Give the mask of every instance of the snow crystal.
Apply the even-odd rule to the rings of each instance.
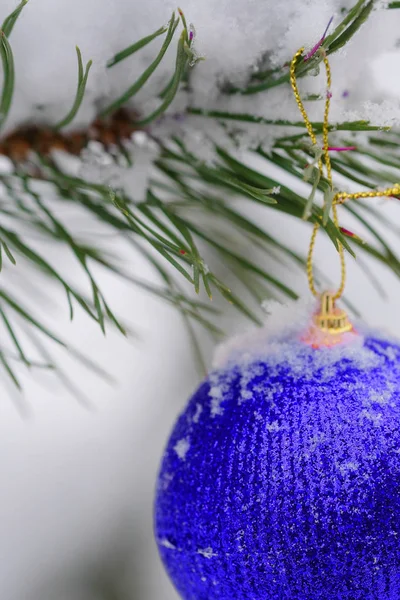
[[[273,422],[266,425],[266,429],[270,432],[276,432],[280,430],[281,428],[277,420],[273,421]]]
[[[146,147],[151,146],[153,142],[149,136],[145,131],[140,131],[140,130],[132,133],[131,140],[139,147]]]
[[[174,550],[176,549],[176,546],[169,541],[169,540],[165,538],[161,540],[160,539],[159,544],[162,546],[169,549]]]
[[[278,337],[279,338],[290,337],[305,331],[310,321],[310,318],[315,309],[316,302],[312,299],[289,304],[282,304],[276,301],[272,301],[264,302],[262,306],[268,317],[262,328],[255,328],[243,334],[232,337],[217,347],[214,357],[213,364],[214,368],[220,368],[226,365],[233,354],[240,353],[242,356],[245,352],[249,358],[266,348],[267,343]]]
[[[192,419],[193,424],[194,423],[198,423],[200,417],[203,410],[202,405],[198,403],[196,405],[196,411]]]
[[[397,100],[388,99],[380,102],[365,101],[357,110],[347,111],[345,115],[346,120],[357,120],[364,119],[369,121],[375,125],[383,127],[389,127],[398,126],[400,123],[400,102]]]
[[[161,484],[162,489],[166,490],[169,486],[173,479],[173,474],[169,473],[165,473],[163,477],[160,481],[160,486]]]
[[[240,394],[240,398],[244,400],[251,399],[253,396],[252,392],[249,390],[241,390]]]
[[[208,559],[210,559],[215,556],[217,556],[217,554],[212,551],[214,550],[210,547],[208,547],[204,549],[199,549],[198,548],[197,553],[203,556]]]
[[[0,175],[8,175],[14,172],[14,166],[11,160],[5,156],[1,155],[0,158]]]
[[[389,382],[387,382],[387,389],[379,393],[374,390],[370,390],[364,401],[364,404],[370,406],[376,404],[383,406],[389,404],[392,398],[395,391],[395,386]]]
[[[190,448],[190,443],[188,438],[183,438],[176,443],[174,447],[174,450],[177,455],[181,460],[185,460],[186,459],[186,455]]]
[[[211,405],[210,409],[212,417],[223,414],[223,407],[221,407],[221,403],[223,402],[226,392],[229,391],[229,384],[227,383],[221,382],[220,378],[218,374],[212,372],[209,377],[210,385],[209,396],[211,399]]]
[[[358,462],[354,461],[346,461],[348,462],[339,463],[338,462],[337,467],[343,476],[350,472],[354,472],[358,470],[360,465]]]
[[[204,274],[206,274],[210,273],[210,269],[208,265],[203,261],[202,260],[202,265]]]
[[[364,409],[360,412],[360,417],[363,418],[370,420],[373,424],[378,426],[381,422],[383,417],[382,413],[378,413]]]

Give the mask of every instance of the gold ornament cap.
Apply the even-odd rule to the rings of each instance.
[[[344,341],[345,334],[356,334],[352,324],[349,320],[346,312],[335,305],[335,294],[332,292],[324,292],[320,297],[320,304],[317,312],[313,316],[311,325],[301,339],[307,344],[315,348],[330,347],[340,344]]]
[[[346,312],[335,305],[335,296],[330,292],[325,292],[321,294],[320,310],[315,314],[313,319],[315,324],[321,332],[333,335],[341,334],[347,332],[352,331],[353,327],[349,320]]]

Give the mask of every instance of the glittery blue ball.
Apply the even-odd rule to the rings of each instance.
[[[400,600],[400,346],[386,340],[367,336],[345,347],[315,349],[295,340],[275,344],[262,356],[243,353],[212,373],[196,392],[176,424],[166,449],[158,481],[155,511],[155,531],[161,557],[173,582],[184,600]]]

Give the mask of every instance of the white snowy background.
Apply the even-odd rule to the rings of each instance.
[[[97,328],[79,313],[71,326],[63,299],[51,288],[45,291],[58,302],[58,308],[27,291],[29,305],[45,312],[61,334],[108,369],[118,383],[110,387],[60,352],[57,356],[74,381],[91,400],[89,407],[76,402],[51,377],[24,377],[25,400],[11,400],[11,388],[4,389],[0,406],[0,597],[5,600],[169,600],[178,598],[162,569],[152,537],[152,503],[157,468],[169,430],[199,379],[191,348],[178,314],[171,308],[109,275],[98,273],[110,305],[136,328],[138,337],[128,341],[112,331],[104,338]],[[134,59],[107,73],[103,65],[114,53],[166,22],[176,5],[170,0],[127,1],[81,0],[30,0],[12,35],[17,74],[16,98],[7,128],[33,118],[54,122],[67,112],[75,92],[76,76],[75,44],[79,45],[85,59],[94,59],[85,102],[76,123],[83,126],[93,118],[98,107],[122,92],[154,57],[154,46],[148,46]],[[179,110],[189,101],[197,105],[222,108],[215,84],[226,76],[239,84],[266,48],[277,65],[289,59],[300,45],[312,46],[319,38],[332,14],[338,22],[338,10],[351,2],[275,0],[187,0],[181,4],[189,20],[195,24],[198,34],[198,50],[208,58],[196,67],[192,97],[181,96],[170,111]],[[400,23],[400,11],[376,11],[348,48],[331,59],[334,79],[333,119],[342,119],[348,112],[395,124],[400,114],[399,57],[397,34]],[[348,296],[370,323],[400,334],[398,307],[400,284],[391,273],[373,266],[389,297],[385,302],[362,273],[352,262],[349,266]],[[258,115],[299,118],[288,90],[277,90],[266,97],[260,94],[247,101],[246,109]],[[305,251],[310,228],[269,211],[257,210],[257,219],[295,243],[295,249]],[[114,252],[124,255],[132,271],[144,278],[154,278],[146,263],[116,239],[110,241]],[[152,86],[161,87],[168,79],[174,57],[172,53],[140,100],[139,107],[148,112]],[[331,245],[321,242],[319,260],[336,274],[336,264]],[[303,274],[287,271],[287,281],[298,291],[307,293]],[[75,267],[61,251],[52,250],[52,257],[75,277]],[[225,325],[235,331],[245,326],[226,308]],[[8,268],[5,276],[13,283],[34,278],[29,270],[18,276]],[[379,207],[394,219],[400,219],[400,210],[389,201]],[[16,6],[13,0],[2,0],[0,21]],[[243,99],[232,98],[226,107],[241,112]],[[193,119],[184,125],[190,138],[190,129],[207,127]],[[385,232],[395,249],[400,253],[400,240]],[[211,344],[204,339],[204,351],[210,360]],[[351,92],[345,101],[340,94],[343,90]],[[136,172],[137,180],[143,180],[146,173]],[[260,135],[259,131],[249,132],[249,139]],[[100,595],[108,585],[109,596]],[[135,177],[130,184],[137,192]]]

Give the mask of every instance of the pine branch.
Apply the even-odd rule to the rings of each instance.
[[[150,130],[152,141],[159,151],[145,196],[137,198],[121,189],[68,174],[53,157],[51,144],[45,151],[40,143],[28,144],[29,162],[15,160],[15,174],[0,176],[7,193],[0,197],[0,265],[15,268],[26,263],[60,288],[65,295],[65,306],[72,319],[77,308],[81,309],[105,331],[109,326],[130,333],[125,323],[112,311],[94,274],[94,267],[98,265],[177,308],[193,341],[198,361],[202,362],[193,324],[199,324],[216,338],[223,334],[218,325],[218,312],[207,300],[217,293],[253,322],[259,323],[259,305],[265,296],[295,299],[298,292],[285,282],[282,268],[273,270],[272,264],[304,270],[305,256],[292,249],[283,232],[268,231],[268,211],[264,223],[250,218],[248,209],[254,202],[265,211],[273,210],[312,224],[318,222],[335,248],[342,244],[350,255],[364,255],[389,268],[400,278],[400,260],[379,231],[378,225],[400,232],[369,204],[361,202],[343,206],[371,236],[373,241],[367,244],[360,238],[336,226],[319,202],[328,192],[328,181],[306,170],[316,159],[315,148],[310,147],[303,122],[271,119],[249,113],[209,110],[197,106],[187,109],[187,115],[245,128],[249,124],[258,124],[274,130],[275,142],[268,151],[260,147],[251,150],[264,165],[259,171],[236,156],[233,150],[215,145],[213,160],[205,162],[189,150],[181,136],[162,141]],[[173,14],[167,26],[163,26],[115,54],[107,63],[107,68],[123,68],[126,60],[134,60],[137,52],[165,36],[152,62],[121,96],[111,101],[100,113],[100,128],[111,122],[117,111],[131,103],[156,71],[170,46],[176,43],[175,68],[164,88],[157,92],[158,107],[149,114],[137,116],[126,110],[127,138],[115,137],[112,159],[134,164],[131,148],[126,143],[134,128],[147,128],[168,110],[182,86],[190,84],[190,66],[199,59],[193,47],[193,31],[188,28],[184,15],[180,10],[178,18]],[[331,125],[331,130],[339,146],[352,146],[357,132],[357,148],[353,152],[335,156],[331,161],[334,172],[370,189],[398,180],[400,133],[388,131],[366,121],[353,121]],[[61,380],[71,389],[67,375],[55,365],[40,337],[67,349],[66,343],[26,306],[23,298],[0,286],[0,317],[10,348],[0,346],[0,364],[16,386],[20,385],[17,366],[57,369]],[[134,252],[140,252],[156,272],[160,283],[153,284],[130,272],[102,249],[83,240],[62,219],[60,209],[66,205],[78,207],[106,230],[126,240]],[[297,76],[302,77],[319,66],[324,52],[331,54],[347,43],[367,19],[372,9],[372,1],[359,0],[347,13],[336,29],[321,42],[321,48],[307,61],[298,61]],[[25,0],[3,22],[0,45],[4,76],[0,100],[0,125],[4,123],[12,104],[15,74],[9,37],[25,4]],[[86,280],[84,292],[78,289],[60,267],[55,266],[30,243],[33,234],[62,246],[70,253]],[[240,90],[228,84],[223,87],[221,94],[239,93],[247,96],[264,92],[267,102],[269,89],[288,84],[287,64],[277,69],[268,69],[249,77],[249,85]],[[78,82],[75,99],[70,110],[53,128],[54,142],[67,144],[68,138],[56,132],[72,122],[83,102],[91,61],[84,67],[78,47]],[[230,289],[219,276],[214,266],[220,259],[234,275],[236,285]],[[25,343],[27,336],[37,350],[39,359],[30,357]],[[296,190],[306,178],[309,192],[303,195]],[[271,167],[279,167],[282,177],[270,177]],[[322,122],[313,122],[316,134],[322,131]],[[375,281],[366,264],[361,264],[367,275]],[[250,297],[249,301],[242,299],[244,287]],[[69,349],[80,361],[84,358],[73,349]],[[180,24],[182,29],[176,42],[174,37]],[[87,361],[87,366],[96,370],[97,366]],[[192,291],[203,296],[193,299]],[[318,102],[318,96],[307,98]],[[360,143],[360,132],[366,136]]]

